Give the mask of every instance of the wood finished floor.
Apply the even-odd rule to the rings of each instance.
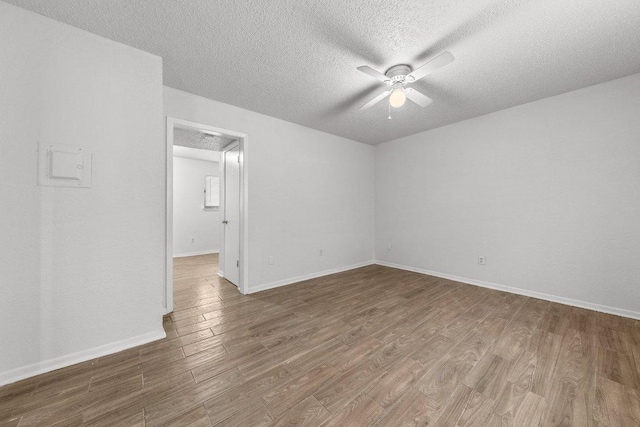
[[[293,426],[418,426],[640,426],[640,322],[375,265],[248,296],[241,296],[233,286],[217,276],[217,256],[201,256],[175,260],[175,312],[165,319],[166,339],[46,374],[0,388],[0,426],[160,426]]]

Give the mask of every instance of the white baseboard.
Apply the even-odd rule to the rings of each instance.
[[[163,329],[156,331],[112,343],[96,347],[67,355],[29,365],[0,373],[0,386],[12,383],[27,378],[97,358],[158,340],[167,337]]]
[[[369,261],[338,268],[319,272],[287,279],[258,286],[249,288],[246,294],[250,294],[288,285],[295,283],[320,277],[328,275],[342,272],[359,268],[375,264],[373,260]]]
[[[206,251],[202,251],[186,253],[176,254],[173,255],[173,258],[177,258],[193,256],[204,255],[211,254],[215,254],[219,253],[219,250],[208,250]]]
[[[223,271],[219,269],[218,271],[218,275],[223,278],[224,278],[224,273]]]
[[[596,311],[640,320],[640,312],[602,305],[553,295],[489,282],[443,273],[382,261],[375,261],[375,264],[438,277],[477,286],[521,295],[540,299],[572,306]]]

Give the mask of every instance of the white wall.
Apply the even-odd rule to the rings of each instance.
[[[0,290],[0,384],[164,336],[162,329],[162,303],[164,280],[165,143],[162,128],[162,64],[159,58],[0,2],[0,177]],[[37,186],[37,141],[56,144],[80,145],[93,149],[93,187],[88,189]]]
[[[183,158],[174,156],[173,161],[173,250],[174,256],[184,256],[219,252],[220,246],[221,225],[219,211],[203,210],[204,198],[203,194],[204,184],[204,177],[208,175],[219,176],[219,163],[201,160]],[[196,239],[193,243],[192,238]]]
[[[250,145],[248,160],[249,178],[249,292],[284,283],[300,277],[371,262],[373,257],[373,147],[236,107],[165,87],[164,96],[164,109],[167,116],[248,134]],[[274,256],[274,265],[268,265],[268,256]],[[318,256],[318,249],[324,249],[324,256]]]
[[[610,307],[622,314],[640,316],[640,74],[628,77],[498,112],[383,144],[376,148],[375,238],[376,258],[384,262],[518,288],[527,292],[538,292]],[[478,255],[486,256],[486,266],[477,265]]]

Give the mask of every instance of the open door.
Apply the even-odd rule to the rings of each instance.
[[[224,176],[223,183],[224,211],[222,216],[224,243],[224,261],[223,270],[225,279],[237,286],[239,285],[240,259],[240,166],[239,162],[240,156],[239,146],[236,142],[235,146],[223,152],[224,163],[223,170]]]
[[[165,285],[162,304],[165,315],[173,311],[173,283],[174,279],[173,268],[173,166],[174,134],[176,128],[196,129],[208,134],[229,137],[234,141],[225,146],[221,144],[216,147],[220,150],[220,217],[228,223],[220,224],[222,232],[220,246],[219,275],[226,278],[236,286],[242,294],[248,293],[249,254],[248,249],[248,212],[247,205],[248,171],[247,167],[248,149],[248,134],[177,118],[167,117],[167,141],[166,206],[166,268]],[[228,179],[225,180],[225,170],[228,170]]]

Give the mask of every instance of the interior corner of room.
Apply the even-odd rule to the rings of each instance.
[[[246,302],[251,323],[232,343],[259,337],[252,350],[279,355],[289,338],[305,333],[304,322],[328,315],[313,303],[345,304],[334,344],[346,353],[356,341],[368,350],[396,342],[385,336],[347,337],[371,315],[402,312],[379,302],[359,306],[357,292],[410,305],[420,283],[451,291],[470,284],[468,295],[511,295],[504,297],[584,309],[584,316],[619,315],[625,331],[610,328],[618,341],[579,351],[591,364],[630,350],[619,375],[594,365],[622,386],[608,384],[634,403],[640,399],[640,334],[630,319],[640,320],[640,36],[640,8],[631,0],[605,5],[595,0],[544,5],[527,2],[463,2],[468,6],[415,2],[404,11],[363,1],[343,6],[279,3],[283,8],[269,8],[265,1],[247,13],[240,4],[193,2],[182,11],[170,4],[152,19],[145,1],[104,3],[96,10],[70,1],[10,0],[0,2],[0,298],[0,386],[78,364],[83,367],[135,353],[138,346],[169,346],[181,360],[219,344],[222,357],[238,356],[213,338],[227,332],[198,307],[186,307],[184,301],[201,291],[188,286],[212,284],[202,304],[226,310],[229,319],[248,319],[233,305]],[[195,44],[183,50],[166,34],[151,38],[155,24],[174,29],[172,16],[181,16],[182,34]],[[258,366],[233,366],[223,386],[257,379]],[[328,403],[316,394],[303,403],[330,418],[345,408]],[[174,341],[195,333],[208,342],[191,355]],[[202,11],[233,16],[217,30]],[[360,22],[359,14],[392,32],[380,35]],[[377,274],[386,281],[368,289],[362,284]],[[328,366],[327,371],[351,372],[352,365]],[[374,401],[387,416],[397,407]],[[18,420],[13,412],[5,418],[0,404],[0,423]],[[250,42],[228,38],[231,34],[251,34]],[[206,30],[195,37],[189,18]],[[203,402],[187,411],[214,411]],[[273,316],[258,311],[277,303]],[[291,27],[266,23],[282,21],[284,12]],[[283,341],[267,343],[264,331]],[[370,404],[364,388],[355,395]],[[587,329],[573,324],[577,337]],[[450,294],[470,304],[462,292]],[[533,391],[525,398],[545,400]],[[316,292],[306,300],[305,286]],[[451,331],[441,342],[457,339]],[[326,284],[332,295],[317,290]],[[174,301],[183,311],[175,317]],[[272,330],[260,323],[274,320]],[[199,321],[215,326],[198,329]]]

